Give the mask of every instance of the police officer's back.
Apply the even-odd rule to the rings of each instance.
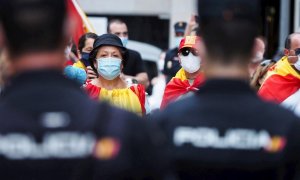
[[[248,73],[247,66],[250,61],[255,37],[257,33],[255,21],[255,1],[244,1],[238,0],[233,4],[228,0],[224,1],[214,0],[202,0],[199,5],[199,12],[201,23],[203,40],[204,44],[200,45],[200,51],[205,48],[201,53],[206,62],[204,70],[207,80],[195,97],[180,101],[169,107],[160,117],[160,124],[166,133],[169,144],[169,152],[174,172],[182,179],[292,179],[296,174],[294,170],[299,163],[300,120],[290,112],[279,107],[260,100],[247,84]],[[227,4],[227,9],[223,6]]]
[[[150,136],[146,131],[153,131],[135,116],[120,110],[114,109],[105,104],[101,105],[91,101],[84,92],[80,90],[75,82],[66,79],[61,75],[64,63],[64,48],[71,33],[71,23],[67,20],[66,1],[60,0],[2,0],[0,4],[0,25],[4,28],[0,33],[0,40],[8,52],[8,55],[14,75],[2,95],[0,102],[0,178],[13,180],[18,179],[65,179],[115,179],[127,177],[136,177],[155,176],[157,168],[155,150]]]

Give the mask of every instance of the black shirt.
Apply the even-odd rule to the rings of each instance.
[[[155,145],[159,146],[157,138],[153,138],[149,132],[156,130],[142,121],[134,115],[118,109],[112,108],[105,104],[99,104],[90,100],[86,94],[78,88],[76,83],[66,79],[56,70],[23,73],[12,79],[11,84],[3,93],[0,102],[0,179],[7,179],[11,180],[22,179],[65,180],[72,179],[114,179],[128,177],[153,177],[161,173],[160,168],[156,163],[160,154],[156,150]]]
[[[236,80],[208,80],[197,93],[194,97],[179,101],[169,106],[166,110],[160,117],[160,124],[162,128],[166,133],[169,144],[168,149],[173,169],[181,179],[289,179],[295,175],[295,167],[299,162],[300,142],[300,121],[293,113],[278,106],[264,102],[258,98],[246,83]]]
[[[136,51],[129,49],[127,49],[127,56],[126,54],[127,59],[126,63],[124,67],[123,72],[126,75],[135,76],[140,73],[146,72],[143,60],[142,59],[140,53],[139,53]]]
[[[163,74],[167,76],[167,82],[168,82],[174,77],[181,67],[180,62],[179,64],[178,51],[178,47],[171,49],[167,51],[165,58],[164,65]]]

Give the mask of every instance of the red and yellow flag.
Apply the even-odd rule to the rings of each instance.
[[[258,93],[258,95],[264,99],[265,100],[275,102],[279,104],[295,93],[300,89],[300,75],[290,64],[287,57],[285,56],[275,64],[268,72],[266,79],[262,85]]]
[[[194,81],[192,85],[191,86],[186,76],[185,72],[183,68],[181,68],[177,73],[175,77],[174,76],[168,84],[167,84],[164,92],[163,99],[161,105],[161,109],[163,109],[170,103],[174,101],[180,97],[181,96],[191,91],[198,91],[199,86],[200,86],[203,84],[204,80],[204,76],[201,72]]]
[[[137,85],[133,85],[128,88],[120,89],[106,90],[108,89],[98,87],[88,82],[85,87],[85,89],[88,94],[92,99],[96,100],[105,101],[111,104],[112,105],[126,110],[137,114],[141,116],[146,115],[146,109],[145,105],[146,99],[145,94],[145,90],[143,86],[139,84]]]
[[[76,23],[75,31],[73,37],[73,39],[75,42],[77,44],[80,37],[84,34],[88,32],[95,32],[93,27],[89,21],[85,13],[81,8],[77,2],[76,0],[67,0],[67,5],[69,14]]]

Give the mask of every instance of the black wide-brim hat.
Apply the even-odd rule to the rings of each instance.
[[[128,53],[127,48],[124,47],[120,38],[117,36],[113,34],[104,34],[102,35],[97,37],[93,45],[93,49],[90,54],[89,61],[91,65],[91,66],[96,73],[97,71],[95,67],[94,68],[93,62],[96,58],[97,53],[96,51],[100,48],[98,47],[105,46],[113,46],[121,49],[122,52],[121,52],[123,60],[122,62],[125,67],[127,63]]]
[[[113,34],[104,34],[102,35],[97,37],[95,41],[94,41],[92,53],[97,49],[102,46],[114,46],[119,48],[123,51],[126,52],[127,50],[123,45],[121,39],[117,36]]]

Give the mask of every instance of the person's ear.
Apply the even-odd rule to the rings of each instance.
[[[284,49],[284,54],[285,56],[289,56],[289,50],[288,49]]]

